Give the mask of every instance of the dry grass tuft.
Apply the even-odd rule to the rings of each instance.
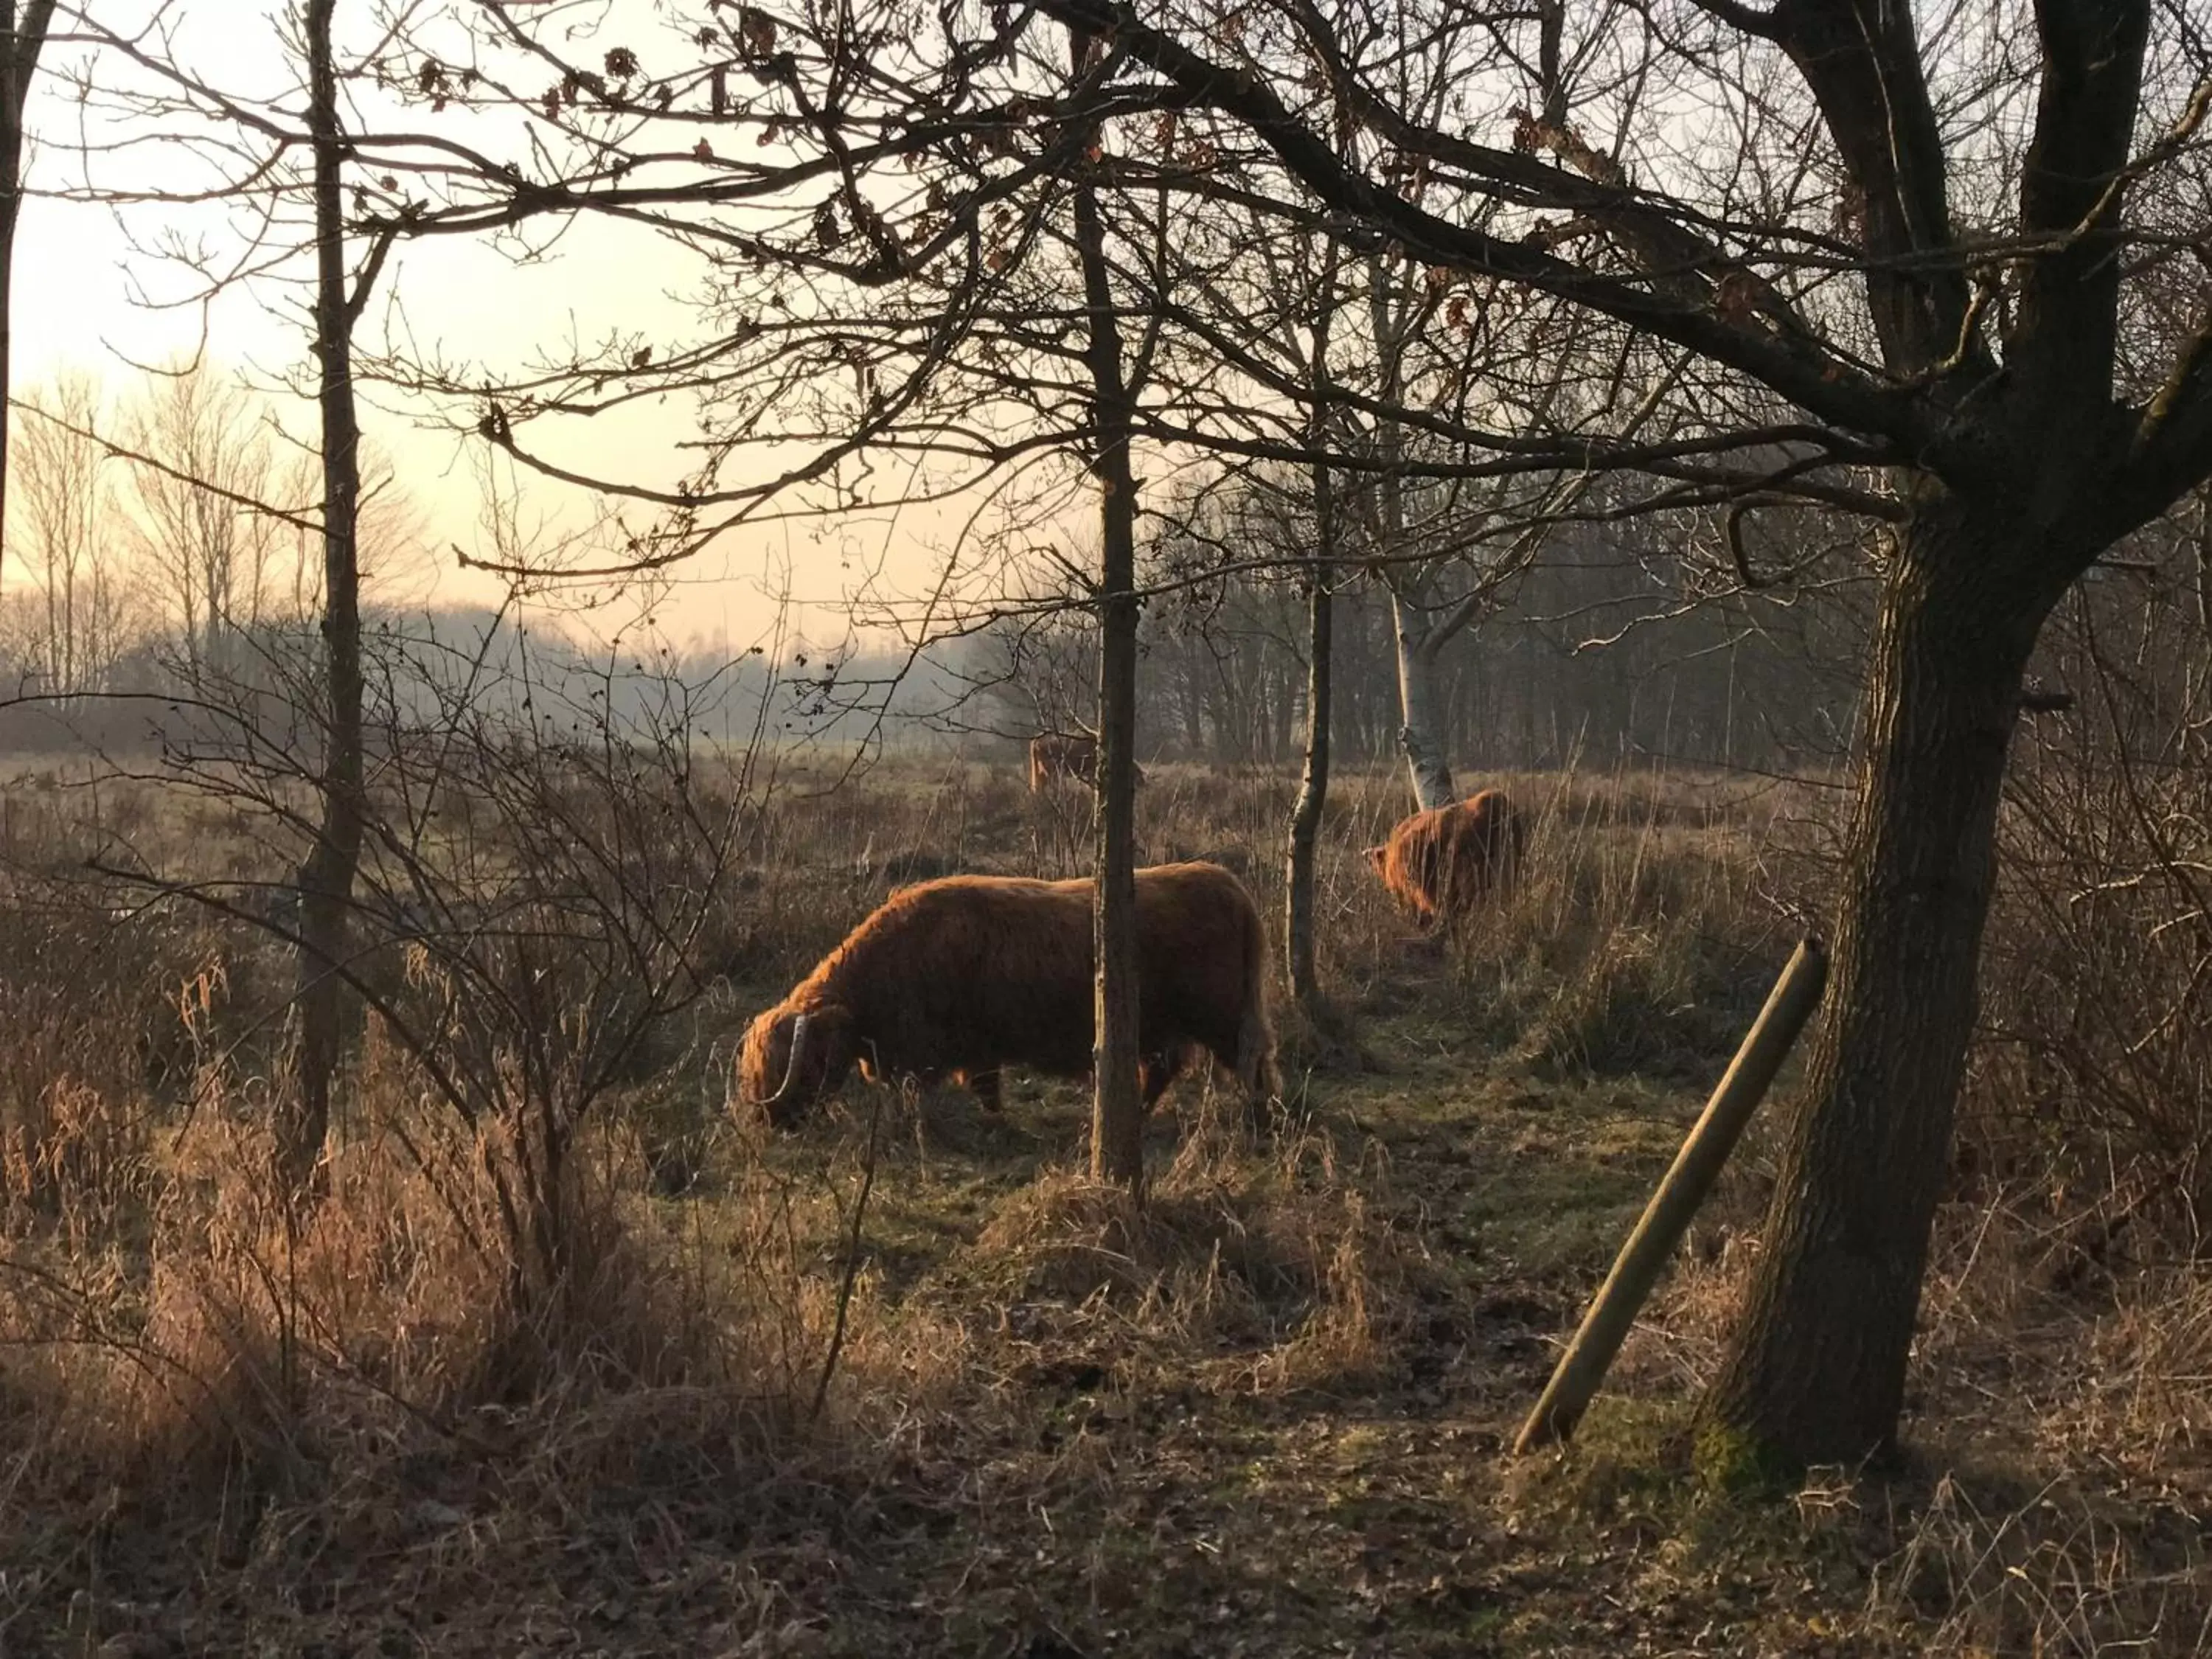
[[[1765,853],[1778,797],[1754,802],[1704,801],[1698,827],[1684,827],[1662,796],[1640,797],[1624,781],[1601,789],[1570,776],[1533,808],[1530,842],[1519,881],[1465,922],[1455,945],[1471,1018],[1525,1062],[1553,1073],[1618,1075],[1638,1072],[1703,1075],[1730,1048],[1771,982],[1770,960],[1787,946],[1787,921],[1763,899],[1772,885]]]
[[[2098,1495],[2059,1482],[2021,1497],[1976,1498],[1972,1480],[1946,1474],[1913,1516],[1897,1549],[1875,1567],[1863,1619],[1865,1632],[1912,1644],[1913,1651],[1969,1659],[1992,1654],[2203,1653],[2212,1642],[2212,1591],[2207,1591],[2207,1554],[2191,1516],[2174,1510],[2163,1526],[2147,1531],[2138,1517],[2118,1515]]]
[[[1051,1170],[998,1205],[971,1247],[974,1262],[988,1266],[1010,1306],[1044,1315],[1057,1308],[1095,1330],[1111,1330],[1109,1346],[1159,1357],[1170,1352],[1199,1356],[1208,1368],[1235,1374],[1239,1389],[1345,1385],[1375,1376],[1387,1361],[1393,1330],[1402,1322],[1410,1264],[1401,1246],[1372,1219],[1365,1195],[1341,1177],[1334,1145],[1313,1133],[1255,1152],[1236,1133],[1200,1125],[1137,1208],[1121,1192],[1071,1170]]]

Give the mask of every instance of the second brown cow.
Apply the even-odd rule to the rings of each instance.
[[[1417,812],[1397,823],[1384,844],[1364,849],[1365,857],[1387,889],[1426,927],[1465,918],[1485,896],[1510,879],[1523,850],[1526,832],[1518,811],[1503,793],[1493,788],[1449,806]]]

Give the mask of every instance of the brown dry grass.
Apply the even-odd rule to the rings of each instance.
[[[1081,858],[1079,807],[1030,798],[1010,770],[949,762],[886,767],[809,800],[805,777],[782,778],[712,929],[729,987],[688,1012],[584,1138],[573,1176],[568,1279],[518,1318],[489,1169],[508,1150],[441,1112],[373,1021],[361,1048],[327,1200],[295,1228],[263,1184],[271,964],[247,936],[163,921],[85,931],[66,991],[46,943],[0,954],[7,1082],[1,1089],[0,1650],[871,1653],[2187,1653],[2212,1650],[2200,1517],[2212,1511],[2212,1280],[2148,1207],[2119,1247],[2078,1159],[1965,1181],[1945,1217],[1915,1382],[1912,1469],[1881,1479],[1826,1470],[1787,1492],[1711,1491],[1695,1478],[1686,1409],[1718,1360],[1772,1174],[1774,1113],[1746,1146],[1571,1451],[1516,1466],[1501,1453],[1555,1350],[1797,930],[1834,841],[1835,792],[1686,775],[1496,778],[1536,819],[1526,879],[1449,944],[1415,938],[1358,858],[1404,810],[1395,774],[1346,777],[1324,826],[1322,969],[1355,1043],[1303,1054],[1294,1130],[1257,1142],[1200,1086],[1186,1084],[1152,1128],[1152,1200],[1140,1215],[1078,1175],[1085,1103],[1071,1088],[1019,1084],[1000,1122],[955,1099],[852,1096],[793,1141],[771,1141],[720,1110],[730,1037],[892,885],[954,867],[1061,872]],[[1223,856],[1274,911],[1291,780],[1161,767],[1141,796],[1144,857]],[[51,852],[71,821],[44,788],[24,813]],[[18,912],[57,916],[52,886],[26,884]],[[185,833],[141,801],[142,834]]]

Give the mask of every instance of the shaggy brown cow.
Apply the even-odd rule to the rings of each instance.
[[[1032,738],[1029,749],[1029,785],[1032,793],[1042,793],[1055,777],[1066,777],[1094,787],[1097,745],[1094,738],[1047,733]]]
[[[1524,847],[1525,830],[1519,814],[1504,793],[1486,789],[1463,802],[1411,815],[1395,827],[1385,844],[1364,849],[1365,857],[1389,891],[1425,926],[1465,917],[1486,894],[1510,879]]]
[[[1097,741],[1089,735],[1044,734],[1031,739],[1029,753],[1029,786],[1032,793],[1042,793],[1055,777],[1066,777],[1096,789]],[[1132,765],[1133,781],[1140,785],[1145,781],[1142,768]]]
[[[1093,883],[957,875],[901,890],[873,913],[780,1003],[751,1022],[738,1055],[738,1097],[782,1127],[840,1084],[855,1063],[871,1082],[965,1083],[990,1109],[1000,1107],[1000,1070],[1012,1064],[1066,1078],[1089,1074],[1093,1049]],[[1137,871],[1139,1048],[1145,1101],[1149,1109],[1192,1060],[1210,1059],[1234,1073],[1255,1106],[1280,1093],[1266,1002],[1267,948],[1261,919],[1249,893],[1230,872],[1208,863],[1182,863]]]

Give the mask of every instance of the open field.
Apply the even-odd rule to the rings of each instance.
[[[953,867],[1064,873],[1085,857],[1088,797],[1029,799],[1006,769],[892,764],[813,799],[802,770],[781,775],[729,883],[714,988],[671,1022],[584,1136],[567,1279],[522,1329],[507,1319],[483,1143],[431,1108],[408,1059],[368,1024],[323,1205],[290,1227],[258,1176],[276,972],[246,934],[188,915],[94,928],[79,911],[23,909],[18,949],[3,950],[6,1239],[0,1279],[0,1652],[1162,1655],[2084,1654],[2212,1652],[2212,1279],[2175,1235],[2115,1225],[2109,1194],[1971,1126],[1925,1314],[1904,1470],[1735,1488],[1701,1471],[1690,1411],[1725,1337],[1772,1171],[1779,1100],[1766,1109],[1571,1449],[1516,1463],[1504,1451],[1578,1312],[1800,931],[1818,921],[1841,792],[1746,778],[1630,775],[1496,779],[1538,814],[1527,878],[1452,947],[1413,936],[1358,860],[1402,809],[1395,775],[1352,776],[1333,798],[1321,907],[1328,1030],[1282,1019],[1291,1127],[1269,1142],[1188,1080],[1152,1125],[1152,1202],[1137,1220],[1084,1179],[1084,1091],[1022,1079],[997,1122],[958,1094],[907,1100],[858,1088],[794,1137],[774,1141],[722,1109],[735,1034],[896,882]],[[1291,780],[1162,767],[1140,797],[1142,858],[1222,857],[1275,909]],[[140,837],[201,837],[210,858],[252,859],[194,803],[109,799]],[[60,836],[76,811],[34,776],[13,792],[15,835]],[[1987,1063],[1968,1111],[2009,1121],[2025,1073]]]

